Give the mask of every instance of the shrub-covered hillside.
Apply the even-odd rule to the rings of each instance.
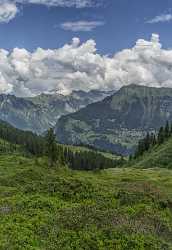
[[[131,250],[145,249],[149,250],[158,249],[172,249],[172,171],[165,169],[148,170],[132,169],[117,169],[92,172],[76,171],[70,170],[61,165],[53,168],[48,168],[46,160],[41,158],[34,160],[13,155],[0,155],[0,249],[5,250],[53,250],[62,249],[66,250],[75,249],[101,250],[108,249]]]
[[[134,162],[130,162],[132,166],[133,164],[137,167],[148,168],[154,168],[159,167],[164,168],[168,168],[172,169],[172,137],[170,137],[170,138],[160,145],[156,145],[152,148],[151,148],[141,156],[136,159],[136,165]]]

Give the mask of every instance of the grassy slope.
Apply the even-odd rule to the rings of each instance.
[[[171,137],[168,141],[163,144],[159,146],[157,146],[151,150],[150,151],[150,152],[144,154],[138,161],[137,159],[136,165],[134,162],[134,164],[136,167],[149,168],[161,167],[168,168],[172,169],[172,139]]]
[[[43,159],[35,160],[25,158],[18,156],[12,155],[10,156],[0,156],[0,249],[5,250],[33,249],[38,250],[76,249],[80,250],[85,249],[91,250],[98,249],[102,250],[106,249],[129,250],[148,249],[146,250],[159,249],[172,249],[172,171],[164,169],[149,170],[133,169],[116,169],[97,172],[82,172],[65,169],[49,169]]]

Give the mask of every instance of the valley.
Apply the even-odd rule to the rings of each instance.
[[[82,143],[85,144],[89,144],[101,149],[107,150],[117,154],[128,155],[134,152],[136,146],[139,140],[144,137],[147,132],[155,132],[160,126],[164,125],[167,120],[171,121],[172,117],[172,89],[164,88],[151,88],[143,86],[130,85],[123,87],[113,95],[97,103],[91,104],[77,112],[61,117],[58,121],[55,130],[58,140],[63,143],[72,144]]]

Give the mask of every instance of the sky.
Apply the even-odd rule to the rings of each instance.
[[[43,0],[0,0],[0,93],[7,93],[14,94],[18,96],[32,96],[44,92],[48,93],[55,89],[61,93],[66,94],[70,93],[73,89],[81,89],[87,91],[93,89],[98,89],[107,90],[118,89],[124,85],[132,83],[142,85],[160,87],[172,87],[172,75],[171,71],[172,67],[172,0],[146,0],[142,1],[134,0]]]

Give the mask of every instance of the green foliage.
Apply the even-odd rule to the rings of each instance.
[[[71,149],[73,148],[69,147],[64,147],[63,155],[66,163],[69,167],[75,170],[94,170],[99,169],[113,168],[122,166],[125,162],[125,160],[121,158],[114,158],[106,157],[108,156],[104,153],[101,153],[97,151],[89,150],[82,151],[84,150],[76,151]]]
[[[46,149],[49,160],[49,163],[51,167],[55,164],[56,164],[57,161],[59,157],[58,153],[58,149],[55,136],[54,132],[52,128],[50,128],[47,133],[46,138]]]
[[[49,165],[51,166],[56,165],[57,161],[60,163],[65,163],[73,169],[90,170],[109,168],[115,167],[123,164],[124,160],[109,153],[101,152],[91,149],[81,147],[67,146],[57,144],[55,135],[52,128],[50,129],[45,137],[38,136],[32,132],[28,132],[22,131],[13,127],[5,122],[1,121],[0,124],[0,136],[3,140],[0,141],[0,152],[5,153],[16,153],[16,151],[23,151],[23,154],[28,154],[36,156],[43,156],[47,155],[49,159]]]
[[[133,166],[145,168],[158,168],[156,167],[165,168],[172,168],[172,138],[170,137],[169,139],[162,144],[161,145],[157,145],[152,148],[147,152],[144,152],[143,155],[142,155],[135,159],[132,159],[129,163],[130,166]]]
[[[159,145],[163,143],[165,139],[165,132],[163,127],[161,127],[158,133],[157,140],[157,141]]]
[[[15,145],[19,145],[21,146],[31,154],[38,155],[38,156],[43,154],[44,153],[45,145],[45,141],[41,136],[37,136],[37,135],[31,132],[19,130],[20,129],[15,128],[7,123],[3,121],[0,121],[0,138],[4,140],[9,142],[11,144]]]
[[[172,135],[172,130],[170,130],[169,122],[167,120],[165,127],[160,127],[159,131],[158,131],[157,135],[153,133],[149,134],[148,132],[145,138],[139,141],[135,154],[134,158],[137,158],[143,155],[143,154],[151,149],[157,145],[160,145],[167,141]]]
[[[134,250],[143,249],[149,250],[158,249],[170,250],[172,246],[172,178],[171,170],[152,170],[126,169],[118,168],[96,172],[81,172],[59,167],[55,168],[49,168],[46,159],[40,158],[33,160],[15,155],[0,155],[0,162],[0,249],[17,250],[21,250],[26,249],[31,250],[84,249],[92,250],[117,249],[123,250],[130,249]]]

